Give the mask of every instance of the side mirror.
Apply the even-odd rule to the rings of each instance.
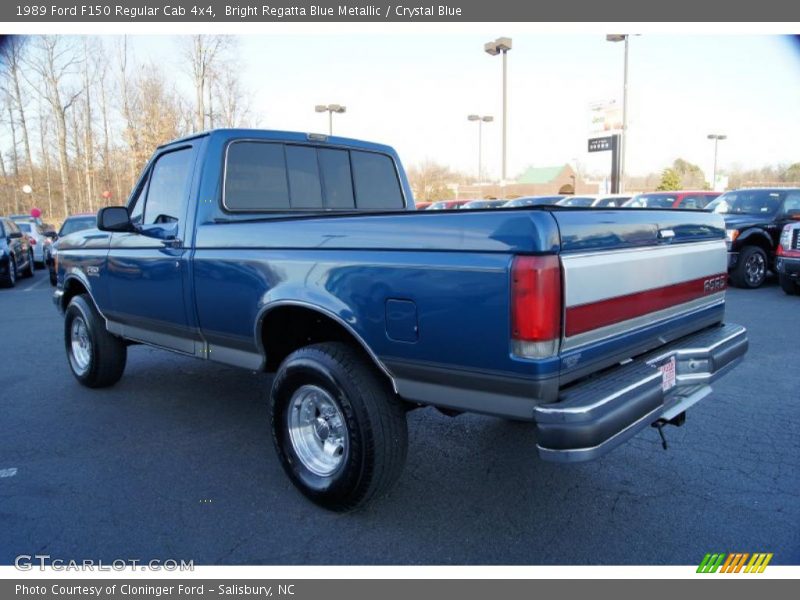
[[[134,227],[131,221],[127,208],[122,205],[117,207],[106,207],[99,210],[97,216],[97,228],[102,231],[113,232],[127,232],[134,231]]]
[[[44,233],[45,237],[50,238],[50,239],[55,241],[58,237],[57,233],[54,231],[47,231]]]
[[[8,238],[11,239],[19,239],[23,237],[22,232],[18,231],[14,232],[9,232],[8,234]]]

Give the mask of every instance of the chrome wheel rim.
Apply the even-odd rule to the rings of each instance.
[[[766,267],[763,256],[759,254],[754,254],[748,258],[745,266],[748,282],[752,284],[757,284],[764,278]]]
[[[92,347],[87,326],[84,320],[81,316],[76,316],[72,322],[70,329],[70,357],[73,367],[79,374],[83,374],[88,370],[91,359],[91,355]]]
[[[288,417],[288,431],[293,450],[303,466],[316,475],[323,477],[331,476],[343,465],[346,459],[348,447],[348,433],[344,416],[331,395],[322,388],[312,385],[304,385],[294,392],[289,402]]]

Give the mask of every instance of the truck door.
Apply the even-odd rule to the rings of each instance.
[[[197,152],[195,146],[189,144],[170,148],[154,158],[127,207],[137,231],[129,233],[115,233],[112,238],[107,270],[111,307],[107,315],[110,329],[129,338],[188,353],[193,352],[197,329],[189,327],[184,290],[189,252],[186,242],[187,210]]]

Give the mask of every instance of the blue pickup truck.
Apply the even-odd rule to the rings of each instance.
[[[397,154],[390,147],[337,137],[258,130],[215,130],[165,144],[154,153],[125,206],[100,210],[96,227],[60,241],[54,301],[65,316],[65,345],[70,368],[79,382],[90,387],[112,386],[124,372],[128,346],[141,343],[250,370],[275,373],[269,394],[273,441],[286,474],[308,498],[332,510],[350,510],[385,492],[399,478],[407,453],[406,411],[430,404],[449,414],[473,412],[534,423],[541,458],[572,463],[596,458],[651,425],[682,424],[686,409],[710,393],[710,384],[733,369],[747,351],[746,329],[724,321],[727,260],[723,217],[698,211],[595,209],[544,206],[476,211],[418,211]]]

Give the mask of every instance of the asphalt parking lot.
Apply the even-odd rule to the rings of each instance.
[[[773,281],[759,291],[730,290],[727,320],[748,326],[751,343],[747,359],[733,374],[715,385],[715,394],[690,410],[685,427],[665,430],[671,447],[665,453],[655,430],[649,430],[597,462],[565,467],[537,460],[532,426],[477,416],[446,417],[429,408],[409,414],[410,450],[406,469],[396,490],[359,513],[339,515],[317,508],[295,491],[281,470],[268,437],[266,399],[270,378],[143,347],[131,347],[125,376],[113,389],[86,390],[71,377],[64,354],[61,318],[53,307],[45,270],[34,277],[0,293],[0,563],[12,564],[16,555],[40,553],[63,559],[185,559],[200,564],[697,564],[706,552],[774,552],[773,564],[800,564],[800,298],[785,296]]]

